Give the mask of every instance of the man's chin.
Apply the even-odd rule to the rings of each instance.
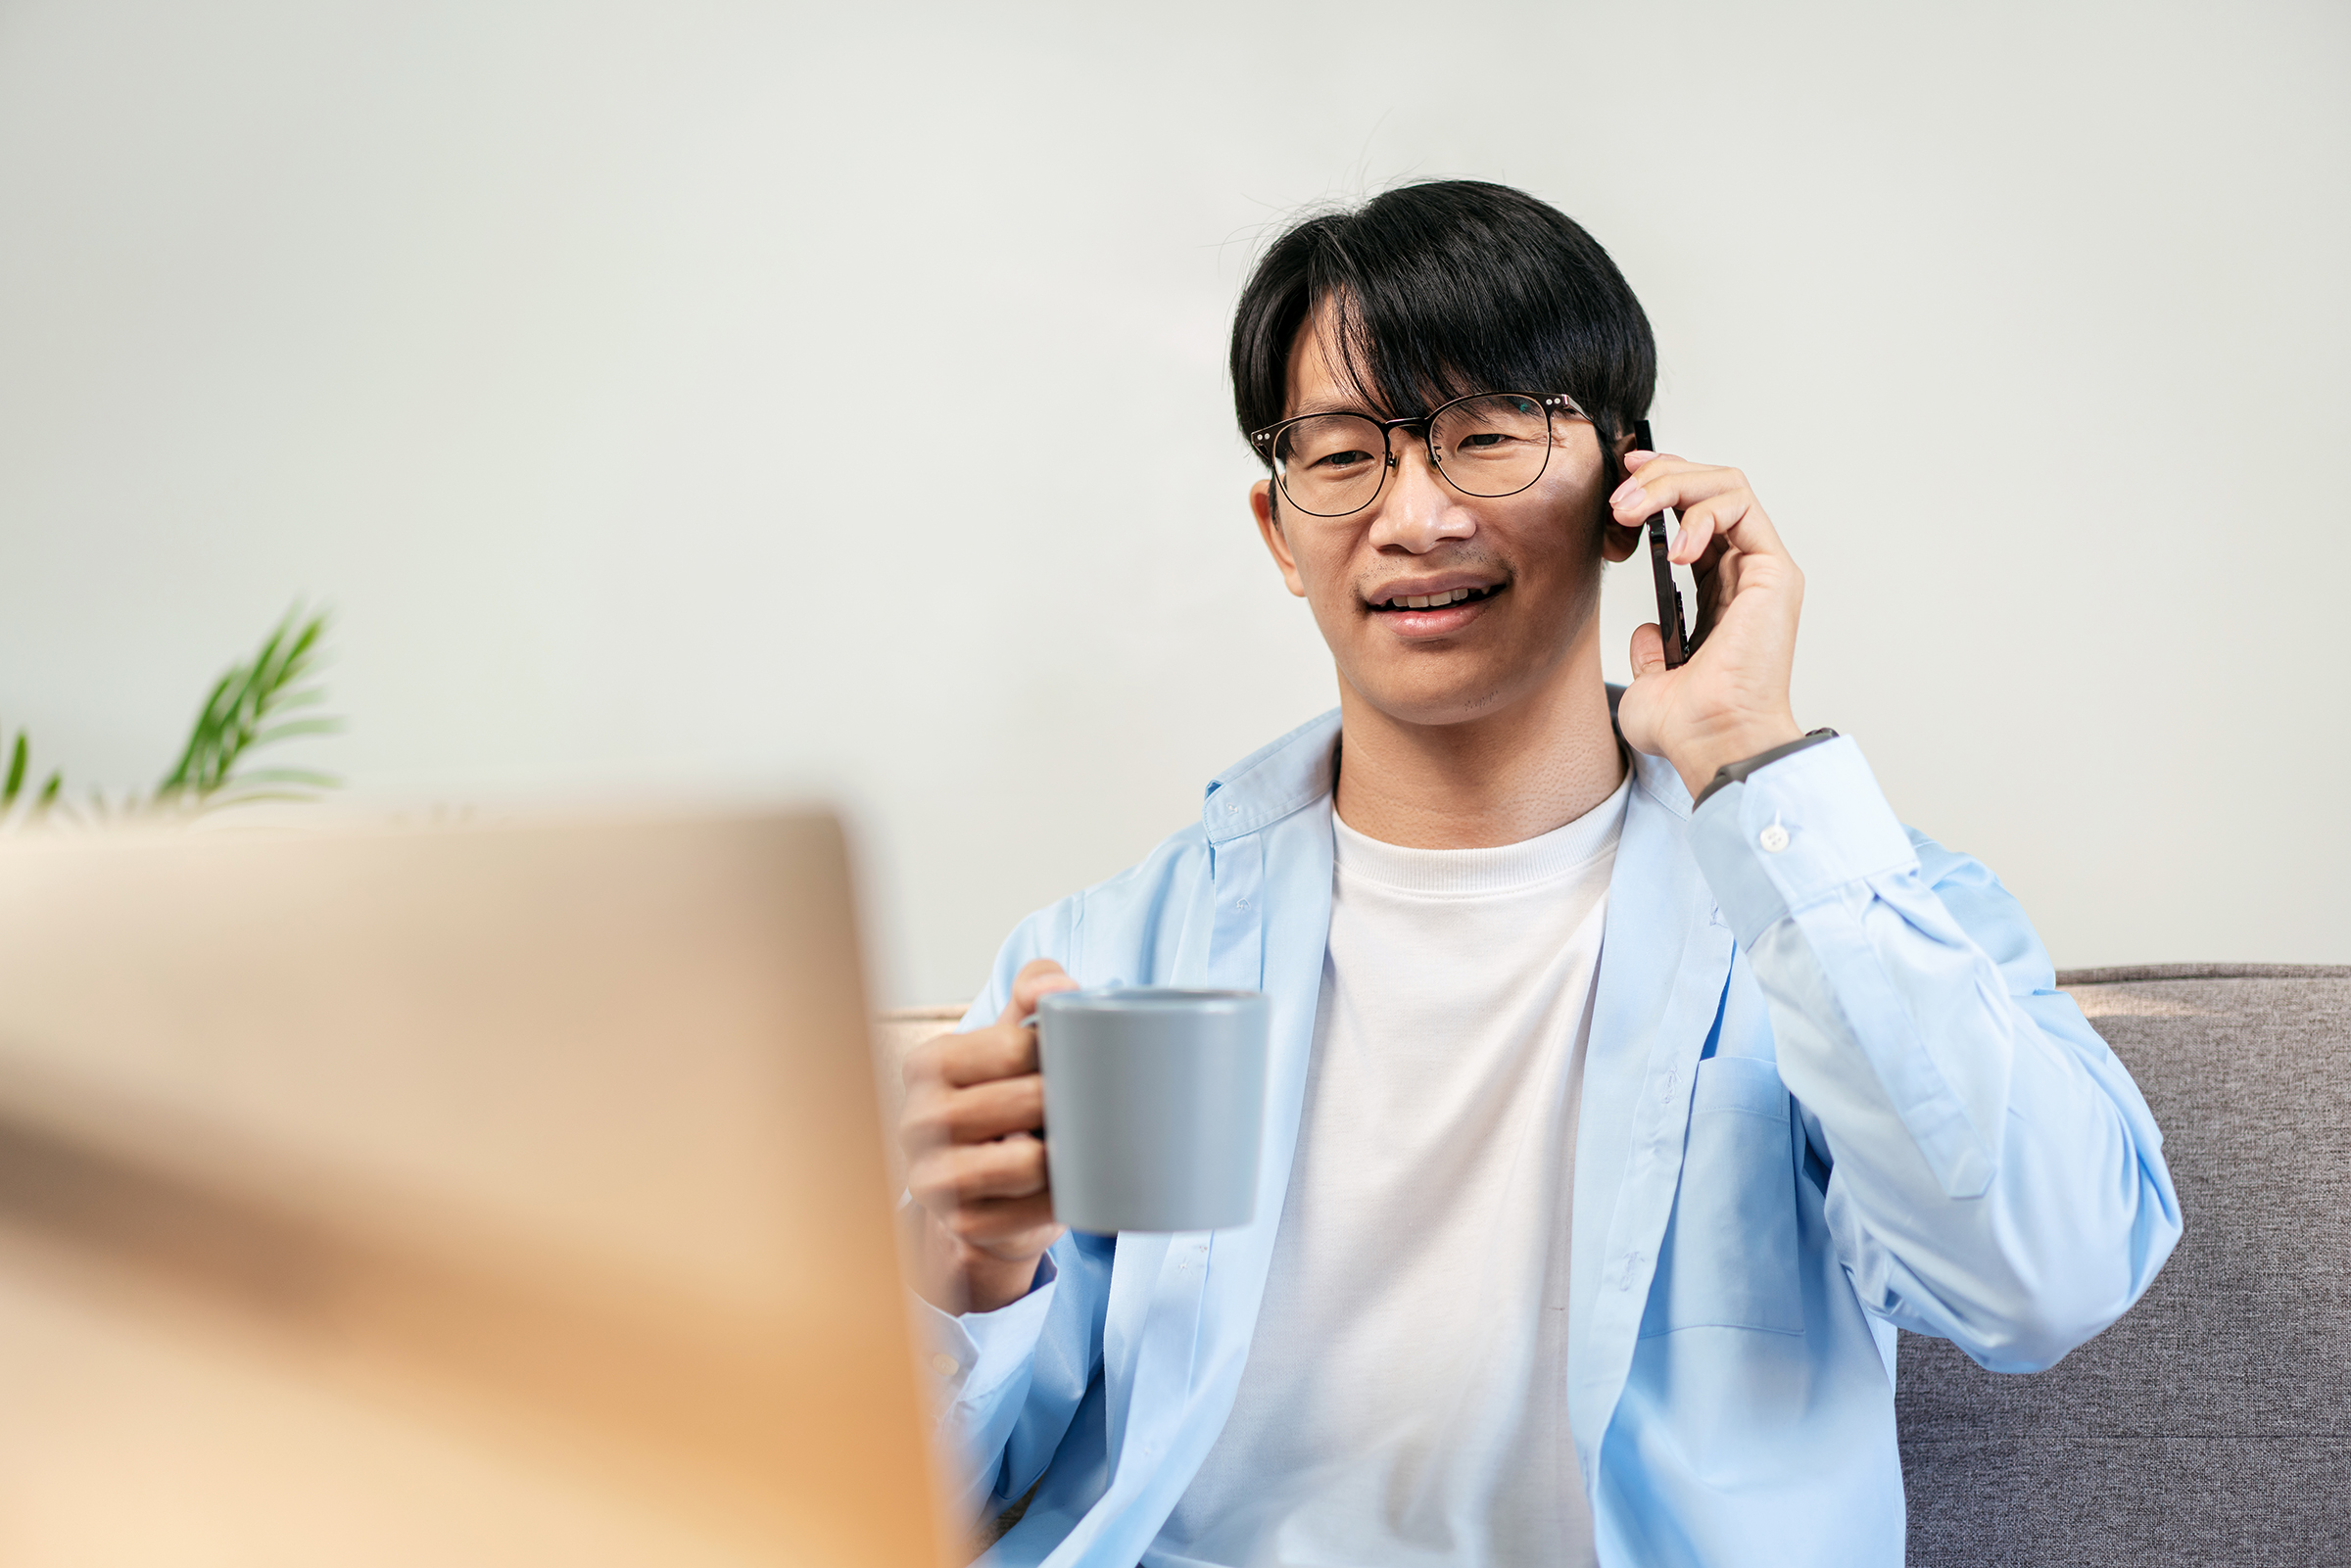
[[[1435,728],[1474,722],[1506,709],[1528,693],[1505,672],[1488,668],[1489,660],[1469,657],[1466,650],[1455,649],[1414,662],[1456,666],[1441,672],[1428,668],[1408,672],[1383,672],[1373,679],[1349,678],[1346,684],[1360,701],[1395,724],[1418,728]]]

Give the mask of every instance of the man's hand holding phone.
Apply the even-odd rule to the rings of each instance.
[[[1666,757],[1696,799],[1718,769],[1799,737],[1788,695],[1804,581],[1741,471],[1690,462],[1676,456],[1636,450],[1623,459],[1629,476],[1610,498],[1611,516],[1618,525],[1637,529],[1660,510],[1672,508],[1681,524],[1668,548],[1671,562],[1692,567],[1699,585],[1698,626],[1704,640],[1680,667],[1666,668],[1661,627],[1652,622],[1635,630],[1631,642],[1632,685],[1620,699],[1617,722],[1628,743],[1645,753]]]

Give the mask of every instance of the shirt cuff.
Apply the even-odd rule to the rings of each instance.
[[[978,1398],[1027,1367],[1040,1339],[1059,1271],[1049,1254],[1040,1258],[1036,1278],[1027,1295],[993,1311],[949,1314],[918,1296],[913,1297],[926,1346],[926,1369],[952,1398]]]
[[[1693,850],[1737,939],[1746,947],[1776,922],[1848,884],[1873,876],[1915,871],[1919,863],[1906,832],[1889,807],[1855,740],[1842,736],[1784,757],[1714,792],[1693,816]]]

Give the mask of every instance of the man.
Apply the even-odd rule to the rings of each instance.
[[[1267,253],[1238,304],[1231,361],[1240,424],[1269,465],[1250,500],[1270,555],[1331,647],[1341,705],[1212,780],[1202,817],[1123,876],[1038,913],[1014,932],[966,1025],[911,1062],[904,1135],[950,1444],[976,1511],[1034,1495],[990,1560],[1028,1564],[1899,1564],[1904,1522],[1893,1405],[1896,1327],[1949,1338],[1993,1370],[2043,1368],[2116,1319],[2144,1290],[2181,1232],[2158,1131],[2131,1078],[2064,995],[2022,910],[1983,866],[1896,824],[1853,739],[1800,731],[1787,696],[1803,580],[1741,473],[1634,448],[1655,375],[1648,321],[1608,257],[1570,219],[1515,190],[1460,181],[1408,187],[1295,227]],[[1214,1234],[1084,1236],[1053,1226],[1030,1011],[1047,990],[1112,980],[1269,991],[1274,1051],[1258,1221]],[[1599,577],[1662,507],[1679,514],[1673,558],[1700,571],[1710,630],[1687,664],[1666,668],[1656,625],[1633,635],[1633,682],[1612,709],[1598,654]]]

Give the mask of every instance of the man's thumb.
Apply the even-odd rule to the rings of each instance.
[[[1049,959],[1032,960],[1020,971],[1005,1008],[999,1018],[998,1024],[1016,1024],[1029,1018],[1034,1011],[1038,997],[1057,991],[1079,989],[1078,984],[1057,962]]]
[[[1659,624],[1653,622],[1637,627],[1631,637],[1629,652],[1633,678],[1637,681],[1665,669],[1663,643]]]

